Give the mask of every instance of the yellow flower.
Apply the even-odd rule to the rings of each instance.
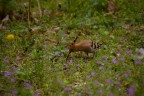
[[[14,39],[14,35],[13,34],[9,34],[5,37],[10,40],[10,39]]]

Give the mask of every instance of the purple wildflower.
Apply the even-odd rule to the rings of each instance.
[[[4,71],[4,76],[8,77],[9,76],[13,75],[14,73],[13,72],[5,71]]]
[[[116,58],[113,58],[112,61],[115,65],[117,62]]]
[[[131,70],[129,69],[126,71],[129,75],[131,72]]]
[[[28,80],[24,80],[24,82],[30,82]]]
[[[119,61],[124,61],[126,59],[124,58],[118,58]]]
[[[89,91],[88,94],[88,96],[92,96],[93,94],[93,92]]]
[[[12,92],[10,93],[14,94],[18,94],[17,90],[12,90]]]
[[[133,52],[130,50],[126,50],[126,54],[131,54]]]
[[[43,91],[40,89],[36,89],[36,93],[41,93]]]
[[[47,55],[45,54],[41,57],[46,58]]]
[[[112,80],[108,79],[105,81],[110,84],[112,82],[110,81]]]
[[[72,87],[71,86],[67,86],[62,89],[66,92],[71,91],[72,91]]]
[[[142,64],[142,60],[136,60],[133,62],[137,65],[138,65]]]
[[[91,75],[89,75],[88,74],[87,79],[90,79],[91,77]]]
[[[144,54],[144,49],[142,48],[141,47],[140,52],[143,56]]]
[[[56,52],[55,51],[54,56],[61,56],[61,53],[60,52]]]
[[[100,82],[96,81],[93,83],[95,87],[96,86],[99,84],[99,83]]]
[[[113,93],[110,93],[109,96],[114,96]]]
[[[9,60],[8,59],[4,59],[3,62],[8,63],[9,63]]]
[[[129,87],[127,92],[129,92],[127,93],[131,96],[134,96],[135,92],[135,85],[134,87],[133,85]]]
[[[107,56],[105,55],[102,57],[105,59],[107,59]]]
[[[115,74],[115,77],[118,78],[119,76],[119,74]]]
[[[100,65],[102,65],[104,64],[100,61],[95,62]]]
[[[82,89],[85,91],[87,91],[87,88],[85,87]]]
[[[67,68],[69,65],[70,64],[65,64],[63,65]]]
[[[103,89],[99,89],[101,90],[98,90],[98,94],[102,94],[103,93]]]
[[[77,67],[75,68],[80,68],[79,64],[74,65]]]
[[[90,91],[90,87],[84,87],[83,90],[86,91]]]
[[[38,89],[34,92],[36,93],[31,96],[41,96],[39,95],[43,92],[39,89]]]
[[[104,58],[106,62],[108,62],[108,58],[105,54],[103,57]]]
[[[15,71],[18,69],[14,66],[13,65],[12,70],[16,70]]]
[[[62,83],[62,80],[58,79],[57,81],[58,83]]]
[[[9,63],[9,58],[10,57],[6,56],[3,61],[3,62],[8,63]]]
[[[100,65],[99,70],[102,70],[103,68],[103,66],[101,66]]]
[[[33,86],[29,83],[27,83],[24,85],[28,88],[31,88]]]
[[[79,93],[75,96],[83,96],[81,95],[83,94]]]
[[[31,96],[39,96],[39,94],[34,94]]]
[[[12,82],[15,82],[17,80],[14,78],[10,78],[11,83]]]
[[[91,74],[91,76],[95,76],[95,72],[94,70]]]
[[[128,74],[126,73],[125,72],[124,77],[128,77]]]

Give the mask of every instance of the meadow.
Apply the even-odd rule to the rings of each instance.
[[[73,3],[72,0],[41,0],[41,7],[45,9],[42,17],[39,17],[38,12],[39,14],[38,8],[33,0],[34,7],[31,8],[31,11],[36,13],[36,15],[33,15],[33,20],[29,22],[31,30],[28,29],[27,19],[27,15],[24,14],[20,15],[20,19],[9,20],[4,29],[0,29],[0,96],[144,96],[144,35],[144,6],[143,8],[144,0],[122,0],[116,1],[117,10],[113,9],[111,14],[108,13],[107,8],[108,0],[90,0],[86,2],[83,0],[76,0]],[[77,41],[85,40],[89,39],[97,43],[101,43],[102,47],[95,50],[96,54],[93,59],[90,53],[88,57],[85,53],[75,52],[71,53],[71,54],[67,61],[66,60],[69,51],[68,47],[77,35],[80,31],[81,33]],[[20,7],[22,11],[25,10],[24,7]],[[22,0],[19,2],[26,1]]]

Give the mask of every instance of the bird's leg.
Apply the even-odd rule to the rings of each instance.
[[[94,58],[95,54],[95,53],[94,51],[92,58]]]
[[[67,57],[66,58],[66,62],[68,58],[71,52],[69,52]]]

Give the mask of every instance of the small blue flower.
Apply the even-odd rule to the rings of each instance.
[[[103,66],[101,66],[100,65],[99,70],[102,70],[103,68]]]
[[[136,60],[133,62],[137,65],[138,65],[142,64],[142,60]]]
[[[62,80],[58,79],[57,81],[58,83],[62,83]]]
[[[126,59],[124,58],[118,58],[119,61],[124,61]]]
[[[106,82],[110,84],[111,84],[111,80],[109,79],[107,79]]]
[[[16,80],[15,78],[10,78],[10,81],[14,83]]]
[[[97,90],[99,91],[96,93],[101,94],[103,93],[103,89],[99,89],[101,90]]]
[[[8,63],[9,63],[9,60],[8,59],[4,59],[3,62]]]
[[[95,86],[96,86],[100,83],[97,81],[96,81],[92,84]]]
[[[114,96],[113,93],[110,93],[109,96]]]
[[[4,76],[8,77],[9,76],[13,75],[14,73],[13,72],[5,71],[4,71]]]
[[[115,77],[118,78],[119,76],[119,74],[115,74]]]
[[[81,95],[83,94],[79,93],[75,96],[83,96]]]
[[[90,79],[91,77],[91,75],[89,75],[88,74],[87,79]]]
[[[3,62],[8,63],[9,63],[9,58],[10,57],[6,56],[3,61]]]
[[[13,65],[12,70],[16,71],[18,69],[14,66]]]
[[[112,61],[115,65],[117,62],[116,58],[113,58]]]
[[[130,96],[134,96],[135,92],[135,86],[131,85],[128,89],[128,93]]]
[[[67,86],[63,88],[63,91],[68,92],[68,91],[72,91],[72,87],[71,86]]]
[[[65,66],[66,68],[70,65],[66,63],[66,64],[63,65]]]
[[[95,72],[94,70],[91,74],[91,76],[95,76]]]
[[[25,86],[28,88],[32,88],[32,85],[30,83],[26,83]]]
[[[124,77],[128,77],[128,74],[126,73],[125,72]]]
[[[95,62],[100,65],[102,65],[104,64],[100,61]]]
[[[106,62],[108,62],[108,58],[105,54],[103,57],[103,60],[104,58]]]
[[[130,50],[126,50],[126,54],[132,54],[132,51]]]
[[[41,57],[46,58],[47,55],[45,54]]]
[[[12,90],[12,92],[11,93],[16,95],[17,94],[18,94],[17,90]]]

